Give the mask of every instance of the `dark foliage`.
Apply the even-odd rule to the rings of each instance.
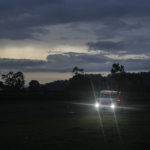
[[[124,67],[123,65],[119,65],[119,63],[114,63],[112,66],[111,72],[112,74],[115,73],[124,73],[125,72]]]
[[[66,88],[68,87],[69,81],[67,80],[58,80],[60,81],[56,81],[49,83],[45,84],[44,86],[50,91],[62,91]]]
[[[4,85],[2,81],[0,81],[0,88],[3,89],[4,89]]]
[[[31,80],[29,83],[29,89],[32,90],[38,90],[40,86],[40,83],[36,80]]]
[[[76,67],[74,67],[72,71],[73,74],[74,72],[74,75],[84,74],[84,69]]]
[[[36,100],[52,100],[56,99],[61,100],[92,100],[93,102],[94,95],[98,94],[100,90],[106,89],[111,90],[116,90],[121,91],[122,95],[125,100],[131,100],[129,101],[137,100],[142,101],[149,100],[150,96],[150,72],[132,73],[122,72],[124,73],[117,73],[109,74],[109,75],[105,77],[100,74],[78,74],[74,75],[71,79],[67,80],[57,81],[41,85],[38,81],[34,80],[31,81],[28,88],[23,88],[24,82],[23,74],[21,73],[13,73],[11,72],[5,75],[1,75],[4,81],[4,85],[2,81],[0,84],[1,88],[5,89],[5,90],[1,96],[3,95],[6,99],[12,98],[12,96],[15,96],[15,98],[27,100],[33,99]],[[20,89],[18,94],[13,94],[16,92],[11,92],[10,88],[13,89]]]
[[[24,81],[24,76],[22,72],[12,73],[14,72],[10,72],[7,74],[3,74],[2,76],[2,80],[4,80],[4,86],[5,88],[15,90],[13,89],[18,90],[19,90],[23,88],[24,87],[25,79]]]

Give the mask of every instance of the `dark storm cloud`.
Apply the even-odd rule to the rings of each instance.
[[[68,71],[70,72],[74,66],[77,66],[85,69],[85,71],[110,71],[111,67],[113,63],[119,63],[125,66],[125,67],[127,71],[138,70],[136,71],[143,70],[150,70],[150,59],[141,59],[137,58],[133,59],[123,59],[121,58],[116,60],[108,57],[102,54],[93,54],[75,53],[64,53],[66,54],[49,55],[47,58],[47,66],[49,67],[46,67],[48,71],[68,72]]]
[[[142,37],[140,40],[140,38],[138,39],[128,39],[125,41],[113,42],[115,41],[101,41],[93,42],[89,42],[86,44],[89,48],[89,50],[97,50],[95,51],[104,50],[108,52],[115,53],[117,53],[119,51],[125,51],[125,53],[130,54],[145,54],[149,55],[150,53],[150,44],[148,39],[145,39],[145,41]]]
[[[71,72],[74,67],[77,66],[84,69],[85,71],[89,71],[100,72],[107,71],[109,72],[113,63],[119,63],[125,66],[125,67],[127,71],[132,70],[150,70],[150,59],[126,59],[126,60],[119,58],[121,59],[116,60],[108,57],[102,54],[94,54],[74,53],[66,53],[64,54],[56,54],[47,56],[47,60],[45,61],[38,60],[20,59],[0,59],[0,69],[3,70],[9,70],[7,71],[13,70],[17,70],[25,72]]]
[[[0,61],[0,69],[8,69],[6,70],[13,69],[19,69],[23,70],[32,69],[38,67],[43,67],[41,66],[45,65],[46,62],[41,60],[37,60],[23,59],[9,59],[1,58]]]
[[[95,34],[96,35],[98,40],[105,40],[118,37],[124,37],[128,35],[132,36],[136,34],[133,32],[141,32],[140,30],[149,26],[150,22],[150,21],[147,17],[147,20],[145,20],[142,18],[138,18],[132,17],[134,18],[127,17],[125,18],[112,18],[106,19],[101,22],[98,23],[103,26],[95,29],[93,27],[93,30]]]
[[[134,71],[148,70],[146,71],[150,70],[150,59],[130,59],[126,60],[119,60],[118,63],[119,61],[122,65],[123,63],[127,71],[129,71],[136,70]]]
[[[98,54],[100,55],[94,54],[93,55],[82,53],[77,53],[69,52],[71,53],[59,54],[51,55],[47,56],[47,61],[53,63],[67,62],[66,63],[67,66],[68,64],[68,63],[72,61],[74,64],[83,63],[99,63],[103,62],[101,63],[107,62],[109,58],[105,57],[107,56],[102,55]]]
[[[88,71],[92,71],[90,70],[96,71],[94,65],[97,65],[99,63],[104,63],[108,62],[110,58],[105,57],[107,56],[101,55],[93,55],[81,53],[64,53],[66,54],[61,55],[63,54],[49,55],[47,58],[47,63],[49,67],[50,70],[55,71],[71,71],[73,67],[78,66],[83,68],[87,70]],[[91,64],[91,69],[90,67]]]
[[[95,70],[96,68],[89,69],[89,65],[93,64],[92,65],[92,66],[95,64],[108,62],[110,59],[105,56],[101,55],[92,55],[80,53],[66,53],[64,54],[59,54],[51,55],[47,56],[47,61],[36,60],[24,59],[0,59],[0,69],[9,70],[7,71],[12,70],[31,71],[37,71],[54,72],[71,72],[73,68],[73,67],[77,66],[85,68],[87,71],[92,70],[96,71]]]
[[[35,29],[29,28],[19,28],[10,30],[9,29],[1,31],[0,37],[6,39],[10,38],[9,39],[17,40],[32,39],[38,39],[38,37],[33,34],[37,34],[35,33],[43,34],[47,32],[47,30],[45,29],[36,28],[38,29],[33,28]]]
[[[118,19],[127,17],[131,18],[142,17],[149,17],[150,13],[150,1],[146,0],[133,0],[135,1],[127,0],[104,0],[106,1],[98,0],[73,0],[75,1],[69,0],[14,0],[0,0],[0,34],[0,38],[20,39],[29,38],[33,38],[33,33],[39,32],[38,28],[39,28],[51,25],[67,23],[76,22],[88,22],[99,21],[103,22],[105,20],[109,20],[108,23],[110,23],[114,20],[118,20]],[[15,36],[12,34],[16,34]]]
[[[106,41],[99,41],[97,42],[88,42],[87,45],[89,48],[89,49],[96,50],[109,50],[107,51],[112,50],[118,50],[116,51],[123,49],[124,48],[124,44],[122,42],[118,42]]]

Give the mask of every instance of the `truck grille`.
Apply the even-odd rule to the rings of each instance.
[[[100,104],[105,105],[110,105],[112,103],[108,102],[103,102]]]

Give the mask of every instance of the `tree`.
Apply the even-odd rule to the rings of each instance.
[[[112,66],[111,72],[112,74],[117,73],[124,73],[125,71],[124,70],[124,66],[123,65],[119,65],[119,63],[114,63]]]
[[[35,90],[39,89],[40,85],[40,83],[36,80],[31,80],[29,83],[29,89],[34,90]]]
[[[120,67],[120,73],[125,73],[124,66],[122,64]]]
[[[2,81],[0,81],[0,89],[4,89],[4,85]]]
[[[72,71],[72,73],[74,73],[76,75],[80,74],[84,74],[84,69],[76,67],[74,67]]]
[[[9,74],[4,74],[3,73],[2,78],[4,81],[4,85],[9,88],[14,89],[18,89],[18,90],[24,87],[25,82],[23,73],[21,72],[14,73],[12,72],[7,73]]]

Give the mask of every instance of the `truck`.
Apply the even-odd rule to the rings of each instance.
[[[97,98],[96,99],[95,107],[98,109],[107,109],[111,110],[109,109],[113,110],[117,108],[117,107],[119,108],[121,100],[120,99],[120,95],[121,95],[120,91],[108,90],[101,90],[98,94]]]

